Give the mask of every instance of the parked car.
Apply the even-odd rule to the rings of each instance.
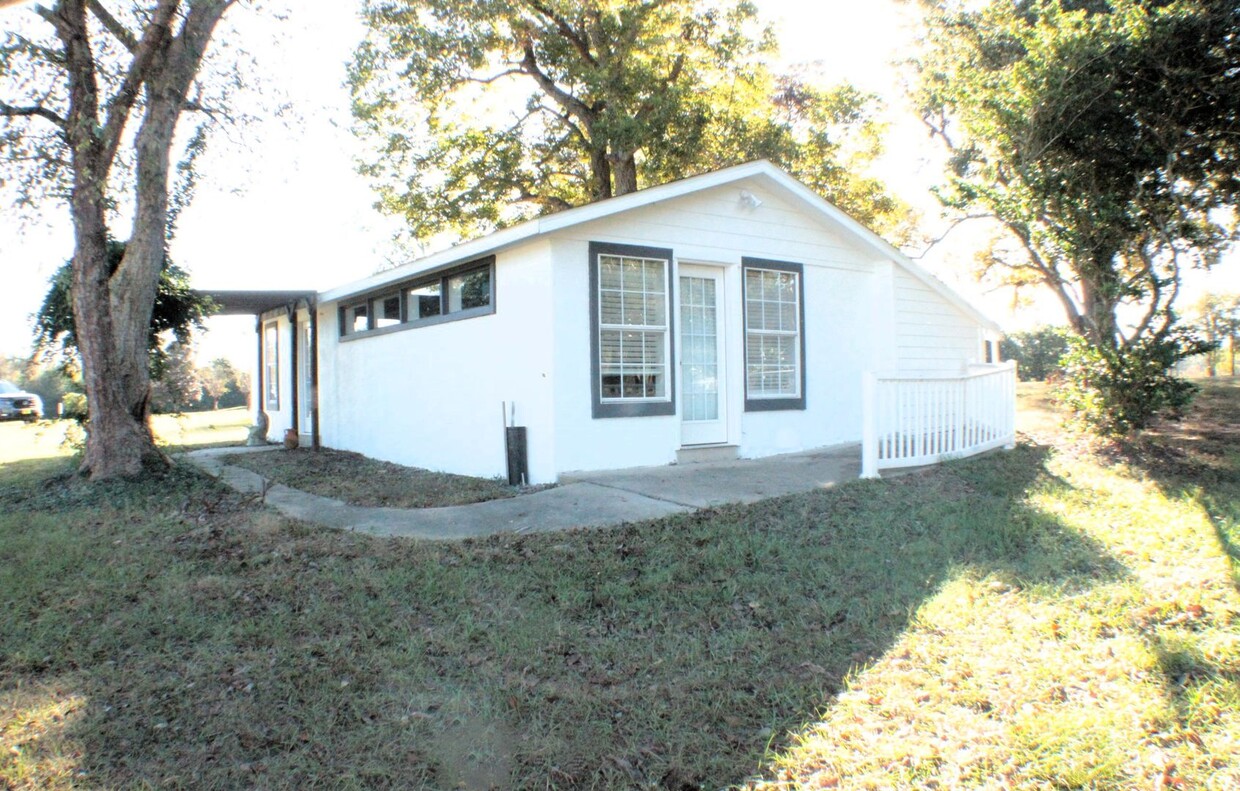
[[[11,382],[0,380],[0,421],[15,420],[24,420],[28,422],[33,422],[41,418],[43,413],[43,404],[39,396],[23,391]]]

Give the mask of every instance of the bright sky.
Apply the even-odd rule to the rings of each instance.
[[[369,275],[385,264],[406,259],[389,243],[394,222],[373,212],[370,185],[353,171],[356,148],[351,136],[344,66],[362,33],[357,1],[298,3],[287,21],[276,23],[257,19],[245,4],[229,12],[269,81],[285,91],[299,119],[287,127],[273,121],[246,132],[248,146],[218,145],[200,165],[205,178],[172,246],[173,260],[190,271],[196,286],[207,288],[327,288]],[[776,24],[784,60],[789,63],[820,62],[825,83],[846,80],[884,97],[891,124],[878,174],[903,198],[924,211],[928,222],[935,220],[937,208],[927,189],[939,179],[941,155],[904,102],[898,70],[892,65],[908,56],[917,31],[912,5],[892,0],[818,0],[755,0],[763,16]],[[19,230],[0,213],[0,356],[29,354],[30,316],[39,306],[49,275],[72,254],[72,239],[65,208],[49,206],[42,227]],[[983,293],[971,278],[971,252],[979,235],[965,231],[937,248],[921,262],[1007,327],[1015,329],[1063,319],[1046,305],[1012,314],[1006,296]],[[223,355],[250,366],[254,348],[253,319],[244,317],[216,318],[198,347],[200,362]],[[1240,262],[1232,258],[1197,287],[1240,290]],[[31,10],[20,7],[0,11],[0,30]],[[271,46],[273,23],[279,44]]]

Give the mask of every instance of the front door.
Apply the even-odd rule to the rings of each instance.
[[[680,317],[679,352],[681,384],[682,445],[723,443],[727,441],[724,359],[721,343],[724,336],[723,307],[723,270],[718,268],[682,264],[679,268],[679,309]]]

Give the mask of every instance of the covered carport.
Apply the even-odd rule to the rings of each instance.
[[[227,316],[253,315],[255,319],[256,349],[252,394],[256,422],[259,412],[265,412],[265,397],[268,383],[264,381],[266,367],[264,363],[264,316],[282,313],[288,318],[288,341],[293,385],[290,389],[292,428],[299,436],[303,433],[300,418],[304,411],[301,399],[309,397],[310,430],[309,434],[311,445],[316,451],[320,446],[318,382],[318,357],[317,292],[312,290],[216,290],[198,289],[194,293],[210,298],[216,307],[212,315]],[[309,322],[309,341],[304,348],[298,344],[296,314],[299,309],[305,309]],[[304,394],[297,385],[300,371],[307,371],[309,384]]]

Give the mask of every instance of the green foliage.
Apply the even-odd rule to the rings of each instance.
[[[89,413],[87,397],[84,393],[74,392],[65,394],[62,398],[63,411],[61,416],[66,419],[70,419],[84,424],[89,418]]]
[[[1240,189],[1240,159],[1233,132],[1240,123],[1240,94],[1231,89],[1232,71],[1240,55],[1240,11],[1231,3],[1208,0],[1168,3],[1157,0],[1121,0],[1085,9],[1051,0],[991,4],[962,10],[945,2],[931,18],[920,96],[925,115],[953,148],[952,170],[940,196],[954,210],[994,217],[1011,232],[1018,248],[995,255],[990,264],[1023,282],[1040,282],[1055,290],[1076,330],[1096,343],[1111,344],[1166,327],[1179,273],[1184,267],[1209,264],[1235,235],[1215,209],[1234,205]],[[1126,335],[1119,327],[1115,313],[1121,304],[1144,307],[1145,317]]]
[[[364,11],[369,31],[349,71],[356,128],[372,145],[361,169],[376,185],[381,210],[406,218],[411,236],[420,241],[442,232],[470,235],[527,218],[757,158],[770,158],[866,224],[891,231],[906,212],[876,181],[858,175],[877,152],[879,127],[871,116],[874,99],[849,86],[823,91],[792,75],[775,75],[765,62],[775,49],[771,31],[759,23],[755,6],[746,0],[621,3],[608,0],[493,0],[464,4],[449,0],[369,1]]]
[[[1061,361],[1066,379],[1057,393],[1058,400],[1071,411],[1079,424],[1104,436],[1117,436],[1144,428],[1158,415],[1178,418],[1200,388],[1172,374],[1175,364],[1189,357],[1209,351],[1212,345],[1184,331],[1178,331],[1163,337],[1148,337],[1122,348],[1100,347],[1078,337],[1071,338],[1068,352]]]
[[[152,383],[151,400],[151,408],[153,413],[181,413],[197,403],[202,393],[202,383],[195,368],[192,347],[185,343],[175,342],[168,345],[163,351],[163,363],[161,367],[161,375]]]
[[[207,365],[197,369],[196,373],[197,379],[201,386],[201,397],[196,406],[200,409],[217,409],[246,405],[249,391],[249,378],[247,372],[237,369],[227,358],[216,358]]]
[[[169,359],[164,340],[165,334],[171,334],[179,345],[187,345],[194,329],[203,330],[205,320],[215,308],[210,298],[194,293],[190,285],[189,275],[165,257],[151,317],[148,344],[152,377],[158,379],[163,375]],[[67,261],[58,269],[49,282],[49,289],[39,310],[35,315],[35,346],[46,354],[58,353],[66,359],[74,357],[78,347],[72,297],[72,261]],[[108,261],[112,274],[120,267],[126,249],[125,242],[108,241]]]
[[[1235,352],[1240,343],[1240,294],[1207,293],[1192,306],[1190,314],[1193,328],[1209,342],[1216,344],[1216,348],[1206,355],[1207,374],[1214,377],[1222,367],[1231,375],[1235,377]]]
[[[1075,336],[1070,329],[1060,326],[1044,326],[1030,331],[1010,333],[1001,341],[1000,352],[1002,359],[1016,361],[1018,375],[1021,381],[1044,381],[1056,374],[1062,373],[1060,360],[1069,350],[1070,339]]]
[[[1166,369],[1190,343],[1178,332],[1173,308],[1184,269],[1210,266],[1237,235],[1231,211],[1240,195],[1240,93],[1233,78],[1240,58],[1240,7],[1230,0],[1115,0],[1089,3],[1029,0],[983,4],[933,3],[919,98],[926,118],[952,149],[951,171],[939,197],[960,214],[994,218],[1006,228],[1015,244],[990,251],[986,270],[1019,287],[1041,283],[1057,296],[1072,326],[1090,348],[1079,346],[1072,367],[1077,387],[1065,401],[1080,408],[1082,421],[1107,433],[1142,427],[1155,411],[1181,407],[1192,390],[1171,380]]]

